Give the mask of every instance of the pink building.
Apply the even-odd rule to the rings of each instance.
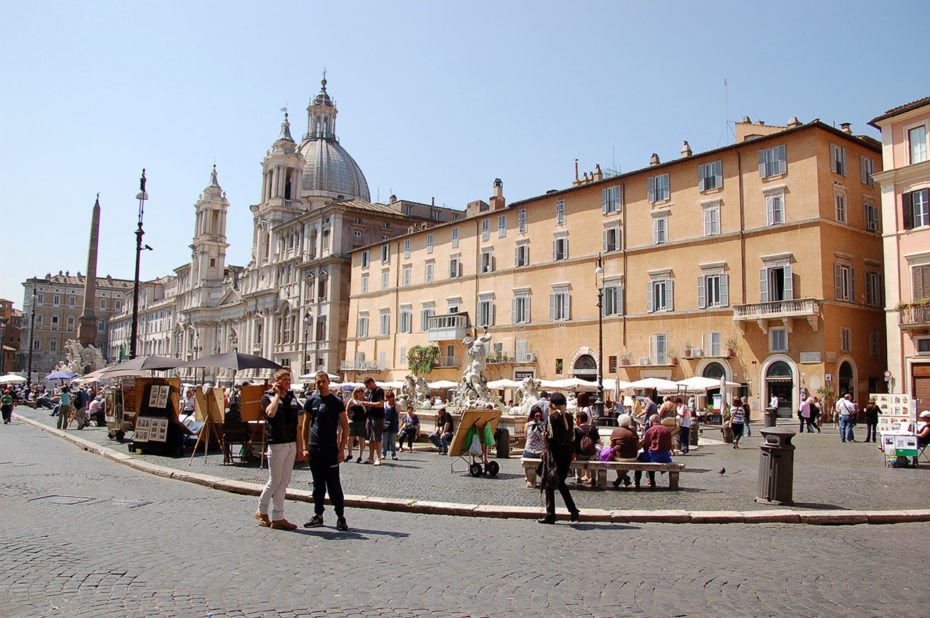
[[[874,174],[873,178],[881,187],[883,239],[885,273],[887,340],[887,361],[892,380],[890,392],[907,393],[919,400],[918,409],[930,409],[930,155],[930,96],[892,109],[872,120],[870,124],[882,132],[883,172]]]

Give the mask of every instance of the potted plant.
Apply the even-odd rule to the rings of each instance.
[[[669,364],[673,365],[677,365],[679,360],[677,356],[673,355],[672,354],[669,358]]]
[[[620,359],[621,361],[621,365],[630,365],[631,361],[630,358],[630,354],[623,354]]]
[[[683,354],[684,358],[688,359],[692,357],[692,347],[690,343],[685,343],[683,346]]]
[[[732,357],[735,353],[736,343],[735,339],[729,338],[724,345],[726,345],[725,356],[728,358]]]

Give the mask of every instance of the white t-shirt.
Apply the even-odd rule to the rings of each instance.
[[[844,398],[838,401],[836,407],[837,410],[840,415],[850,415],[855,413],[856,407],[854,403]]]
[[[683,404],[678,407],[677,413],[679,417],[679,425],[682,427],[691,427],[691,423],[692,419],[690,409],[685,405]]]

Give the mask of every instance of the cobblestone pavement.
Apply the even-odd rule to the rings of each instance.
[[[0,556],[0,614],[7,616],[324,616],[388,615],[393,616],[728,615],[926,615],[926,591],[913,569],[926,561],[926,538],[930,524],[900,524],[892,526],[704,525],[565,523],[543,527],[530,520],[469,518],[349,509],[349,533],[336,532],[331,508],[324,528],[287,532],[259,528],[252,517],[256,498],[224,493],[139,472],[85,452],[53,436],[18,422],[0,427]],[[287,503],[287,517],[300,523],[310,516],[309,504]]]
[[[798,509],[924,509],[930,507],[930,465],[915,469],[886,468],[876,445],[863,443],[841,444],[837,430],[826,426],[821,434],[795,435],[794,486],[793,496]],[[399,461],[387,460],[381,468],[348,462],[341,467],[343,482],[347,494],[414,500],[427,500],[473,504],[533,507],[540,505],[540,491],[526,488],[518,453],[509,459],[498,460],[502,470],[496,478],[468,476],[463,459],[438,456],[432,449],[398,454]],[[688,467],[680,476],[681,491],[666,491],[667,479],[658,475],[659,490],[636,492],[630,489],[598,491],[580,486],[572,491],[580,508],[615,509],[738,511],[766,510],[772,508],[753,501],[758,492],[760,428],[754,426],[753,438],[745,438],[739,451],[717,440],[685,456],[674,457]],[[151,455],[133,455],[137,459],[186,471],[263,484],[268,474],[256,465],[222,465],[222,456],[214,451],[204,458],[201,451],[190,465],[190,457],[174,458]],[[126,446],[108,439],[104,427],[68,432],[127,454]],[[46,411],[19,406],[14,412],[51,426],[54,420]],[[297,466],[291,487],[310,489],[310,474],[306,466]]]

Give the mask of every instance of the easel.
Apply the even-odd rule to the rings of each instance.
[[[256,429],[261,431],[260,469],[263,468],[265,455],[265,423],[263,419],[263,412],[261,408],[261,401],[267,385],[243,385],[240,390],[240,405],[242,421],[246,424],[250,443]]]
[[[198,438],[193,450],[189,464],[190,466],[202,440],[204,444],[204,464],[206,460],[212,433],[219,442],[222,450],[223,433],[222,429],[225,413],[225,396],[224,389],[218,388],[213,388],[206,394],[198,387],[195,391],[195,417],[197,421],[204,423],[198,434]]]

